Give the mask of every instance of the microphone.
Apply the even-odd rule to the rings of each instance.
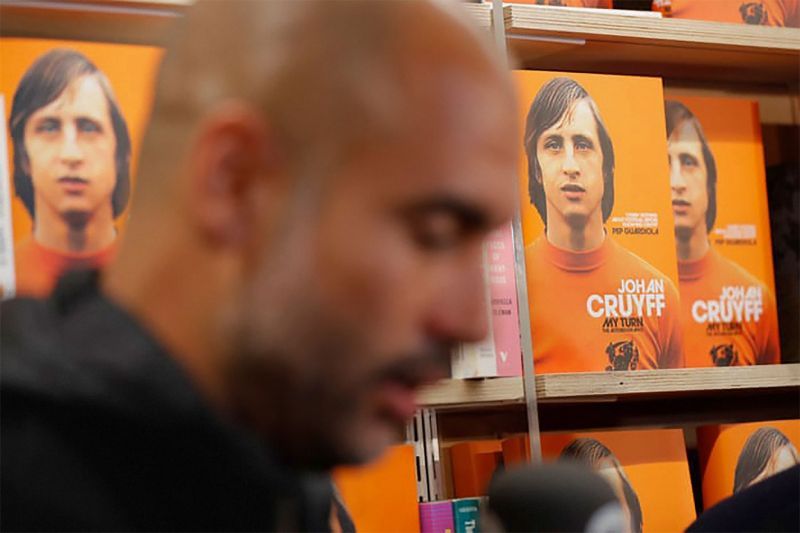
[[[481,532],[569,532],[606,533],[630,531],[630,525],[626,520],[622,507],[613,489],[604,479],[587,467],[579,464],[565,462],[538,466],[528,465],[507,470],[498,474],[489,485],[488,502],[482,517]]]

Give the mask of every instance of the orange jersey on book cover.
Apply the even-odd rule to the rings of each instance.
[[[683,367],[683,352],[681,342],[681,327],[676,311],[679,307],[678,293],[673,284],[651,266],[609,238],[597,250],[581,253],[573,253],[557,248],[541,236],[534,244],[526,249],[526,267],[535,274],[528,281],[529,300],[533,302],[550,302],[562,308],[586,310],[570,315],[568,320],[554,313],[543,313],[537,307],[538,319],[532,322],[536,371],[541,373],[670,368]],[[573,355],[568,358],[562,357],[565,350]]]
[[[797,0],[657,0],[653,4],[656,10],[660,4],[662,11],[675,18],[703,20],[756,25],[787,27],[800,27],[800,13]]]
[[[665,106],[671,187],[682,306],[686,363],[691,367],[746,365],[780,363],[780,353],[765,172],[757,104],[751,101],[717,98],[677,97],[667,99]]]
[[[676,368],[684,365],[673,229],[667,167],[664,155],[662,82],[655,78],[515,71],[524,129],[521,138],[520,178],[521,214],[525,252],[534,364],[536,373],[576,372]]]
[[[16,243],[14,267],[15,286],[0,287],[5,298],[12,294],[42,296],[47,294],[65,268],[101,268],[110,258],[125,224],[135,173],[135,163],[152,102],[155,76],[163,52],[158,47],[20,38],[1,38],[0,43],[0,94],[4,103],[9,177],[1,185],[10,188],[2,194],[11,198],[10,216],[1,223],[11,225],[13,242],[0,242],[0,247],[11,247]],[[8,249],[0,251],[0,257],[11,257]],[[11,286],[7,275],[0,282]]]
[[[71,254],[48,249],[29,237],[18,244],[15,249],[16,291],[17,296],[45,297],[51,292],[59,276],[68,270],[83,269],[98,269],[104,267],[114,256],[117,247],[115,243],[97,252],[85,254]]]
[[[738,424],[702,426],[697,429],[697,443],[702,479],[703,505],[707,509],[724,499],[768,477],[800,463],[800,420],[781,420],[775,421]]]
[[[780,363],[780,351],[777,330],[775,301],[771,293],[765,286],[739,266],[722,256],[712,248],[703,258],[695,261],[679,262],[680,286],[685,332],[684,341],[688,367],[698,367],[767,364]]]

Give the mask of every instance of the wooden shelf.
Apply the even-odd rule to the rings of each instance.
[[[506,4],[503,13],[511,53],[523,68],[661,76],[668,80],[722,82],[768,86],[797,87],[800,77],[800,30],[651,17],[634,11],[608,10],[586,10],[528,5]],[[88,2],[69,0],[38,2],[30,0],[4,0],[0,5],[0,32],[4,36],[74,39],[157,45],[164,44],[174,21],[192,4],[194,0],[99,0]],[[466,4],[464,8],[478,25],[488,30],[491,26],[492,9],[490,4]]]
[[[800,364],[721,368],[673,369],[649,371],[554,374],[536,376],[537,398],[540,404],[552,403],[618,401],[639,396],[651,398],[673,398],[677,396],[687,397],[716,391],[723,394],[746,392],[761,394],[779,390],[800,392]],[[446,380],[423,391],[420,396],[420,404],[427,408],[446,408],[469,409],[525,403],[522,377],[474,379],[472,380]]]
[[[422,391],[418,400],[419,404],[423,407],[430,408],[455,407],[464,408],[524,403],[524,396],[523,381],[521,377],[501,377],[470,380],[448,379]]]
[[[629,427],[681,427],[707,424],[800,418],[800,364],[779,365],[748,367],[661,370],[653,371],[541,375],[536,377],[539,424],[542,431],[582,431]],[[487,438],[526,431],[527,426],[522,377],[473,380],[447,380],[422,392],[420,399],[422,407],[438,409],[440,433],[452,439]]]
[[[175,22],[193,2],[193,0],[111,0],[88,2],[69,0],[42,2],[27,0],[4,0],[0,5],[0,34],[4,37],[27,37],[90,41],[161,46],[165,44]]]
[[[615,10],[581,10],[530,5],[505,4],[504,19],[510,51],[521,67],[548,70],[660,76],[669,80],[686,80],[766,85],[797,86],[800,79],[800,29],[766,27],[680,19],[665,19],[644,15],[640,12]],[[483,9],[473,7],[469,11],[481,26],[490,26],[491,12],[487,4]]]
[[[491,14],[492,8],[491,4],[485,4],[483,3],[479,4],[469,3],[462,6],[465,11],[466,11],[476,24],[479,27],[486,30],[491,30],[491,21],[492,21]],[[510,15],[510,11],[504,10],[506,12]]]

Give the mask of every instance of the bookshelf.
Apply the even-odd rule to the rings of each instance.
[[[737,96],[759,100],[762,123],[800,126],[800,29],[757,27],[654,17],[647,14],[549,8],[530,5],[505,4],[501,12],[513,68],[653,76],[663,77],[667,92]],[[688,369],[611,373],[558,374],[535,376],[535,397],[526,398],[526,384],[522,377],[473,380],[446,380],[421,392],[420,407],[437,412],[440,436],[445,440],[484,434],[523,432],[532,425],[525,415],[538,414],[537,430],[594,429],[625,426],[648,427],[797,417],[800,409],[800,364],[752,367]],[[0,33],[5,37],[27,37],[86,40],[164,46],[172,27],[192,4],[193,0],[109,0],[92,2],[3,0],[0,4]],[[492,5],[467,3],[463,7],[486,32],[492,29]]]
[[[800,29],[763,27],[677,19],[663,19],[646,12],[561,8],[505,3],[501,12],[509,51],[517,67],[552,70],[663,76],[667,93],[726,94],[759,99],[763,123],[800,125]],[[163,45],[173,24],[190,8],[194,0],[105,0],[88,3],[74,0],[39,2],[28,0],[5,0],[0,6],[0,32],[3,36],[93,40],[112,42]],[[537,401],[542,405],[613,398],[689,396],[707,391],[768,391],[792,389],[800,394],[800,364],[768,367],[664,370],[652,372],[566,374],[536,376]],[[466,381],[448,380],[422,392],[420,399],[423,408],[448,409],[470,409],[525,404],[524,380],[520,377]],[[492,28],[492,4],[468,4],[462,6],[478,26],[488,31]]]
[[[602,430],[616,427],[677,427],[716,423],[734,423],[773,419],[797,418],[800,414],[800,363],[766,366],[690,369],[670,369],[653,371],[540,375],[535,378],[540,431]],[[446,441],[480,438],[495,438],[499,435],[526,432],[526,403],[521,376],[472,380],[446,380],[423,391],[419,399],[424,408],[433,409],[438,413],[439,435]]]
[[[553,374],[539,375],[535,378],[537,398],[540,405],[572,402],[605,401],[638,397],[663,398],[680,396],[689,397],[710,391],[758,394],[762,392],[794,391],[800,398],[800,364],[786,364],[761,366],[693,369],[665,369],[661,370],[596,373]],[[418,401],[425,408],[449,409],[480,408],[524,403],[523,379],[519,377],[485,378],[474,380],[447,380],[423,390]]]
[[[586,10],[528,5],[506,4],[503,12],[507,39],[512,56],[522,68],[660,76],[665,78],[690,79],[702,81],[767,84],[797,84],[800,64],[800,29],[753,26],[655,17],[648,12],[606,10]],[[489,27],[492,15],[490,4],[469,7],[470,13],[482,27]]]
[[[192,4],[194,0],[161,0],[157,1],[115,0],[88,3],[73,0],[45,2],[26,0],[4,0],[0,5],[0,34],[6,37],[27,37],[91,41],[158,46],[165,45],[172,26]]]

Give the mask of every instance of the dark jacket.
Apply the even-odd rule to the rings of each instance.
[[[62,278],[52,298],[45,300],[19,299],[0,304],[0,528],[4,530],[227,530],[326,530],[333,497],[328,477],[302,475],[280,464],[259,440],[215,416],[178,366],[134,319],[99,293],[95,274],[83,273]]]

